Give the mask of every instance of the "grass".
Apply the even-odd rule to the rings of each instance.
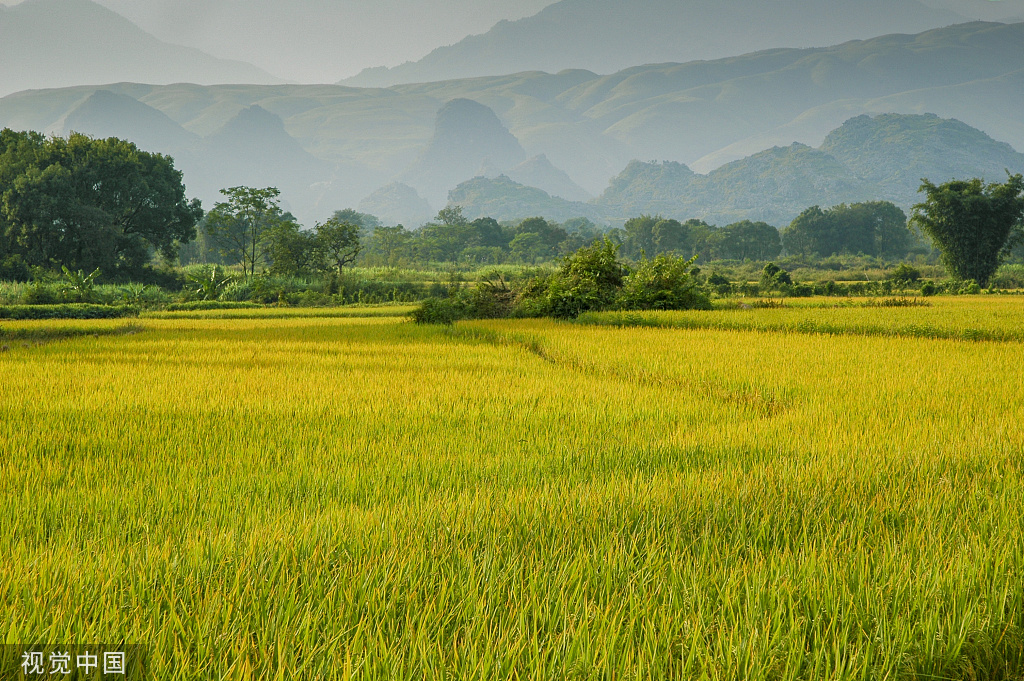
[[[1024,425],[1024,344],[861,334],[866,323],[1015,330],[1021,312],[980,297],[911,308],[838,308],[829,323],[847,326],[847,333],[830,336],[761,329],[619,328],[535,320],[462,322],[449,331],[387,317],[145,318],[145,332],[127,337],[90,336],[0,353],[0,615],[7,641],[122,641],[149,645],[152,676],[162,679],[336,678],[1024,679]],[[709,313],[773,324],[833,310],[784,308]],[[106,322],[63,322],[86,330]]]
[[[279,307],[227,309],[154,311],[145,312],[140,315],[145,318],[160,319],[233,319],[340,318],[389,317],[405,317],[417,306],[405,304],[387,304],[367,306],[351,305],[341,307],[307,308]]]
[[[675,311],[586,313],[577,319],[582,324],[621,327],[657,327],[683,329],[741,330],[778,333],[887,336],[980,341],[1024,342],[1024,305],[1014,297],[992,296],[918,298],[919,304],[887,304],[875,301],[853,303],[826,298],[810,299],[787,299],[776,304],[753,304],[744,309],[736,306],[712,311]]]

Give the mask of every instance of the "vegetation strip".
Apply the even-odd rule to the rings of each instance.
[[[11,320],[72,319],[106,319],[136,316],[140,313],[137,307],[130,306],[111,306],[92,304],[76,303],[76,304],[0,306],[0,319]]]
[[[129,323],[121,326],[101,328],[79,327],[59,327],[5,328],[0,324],[0,342],[11,341],[34,341],[41,342],[68,339],[85,336],[112,336],[136,334],[145,330],[145,326],[135,323]]]
[[[934,326],[913,324],[888,326],[857,324],[846,324],[822,321],[808,318],[793,322],[786,322],[744,319],[737,319],[732,312],[724,312],[719,315],[705,313],[700,316],[675,316],[661,319],[657,313],[632,312],[602,312],[581,314],[574,323],[593,326],[670,328],[679,329],[707,329],[733,331],[750,331],[807,334],[900,337],[971,341],[1011,342],[1016,343],[1024,342],[1024,330],[1015,329],[939,328]]]

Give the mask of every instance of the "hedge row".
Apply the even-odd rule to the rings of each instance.
[[[112,306],[80,303],[82,304],[28,305],[0,306],[0,319],[15,320],[64,319],[102,319],[131,317],[138,316],[139,312],[138,308],[131,306]]]

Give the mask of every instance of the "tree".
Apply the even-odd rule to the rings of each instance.
[[[398,261],[408,250],[408,245],[412,238],[412,233],[406,230],[402,224],[392,227],[377,227],[370,236],[366,250],[369,259],[379,263],[392,266],[396,265]]]
[[[689,227],[674,219],[664,219],[657,222],[652,229],[654,252],[661,253],[682,252],[687,250],[690,245],[690,232]]]
[[[322,269],[323,265],[319,240],[314,232],[302,230],[296,222],[287,214],[269,229],[266,237],[267,247],[267,256],[270,262],[269,270],[274,274],[289,275],[307,274]]]
[[[549,257],[557,253],[559,245],[568,237],[567,232],[556,223],[552,223],[541,217],[533,217],[523,220],[515,229],[516,235],[537,234],[543,247],[537,254],[538,257]]]
[[[754,222],[745,220],[720,228],[713,239],[715,256],[720,259],[751,260],[762,261],[777,257],[781,251],[782,245],[778,230],[765,222]]]
[[[155,251],[171,260],[180,246],[196,237],[195,225],[203,213],[198,200],[187,201],[181,172],[175,169],[172,158],[139,150],[134,144],[116,138],[96,139],[73,132],[67,139],[5,129],[0,134],[0,225],[5,233],[6,248],[29,265],[53,269],[63,266],[86,269],[100,268],[111,275],[138,275]]]
[[[624,226],[626,236],[623,248],[624,254],[628,257],[637,258],[644,254],[654,254],[656,250],[655,235],[654,231],[657,224],[663,220],[660,216],[653,216],[644,214],[627,220]]]
[[[349,222],[345,222],[333,217],[323,223],[319,223],[314,227],[320,251],[328,262],[337,268],[339,276],[342,272],[344,267],[354,262],[361,249],[359,234],[359,226]]]
[[[972,279],[981,286],[986,286],[1006,254],[1011,235],[1021,225],[1024,215],[1024,175],[1009,175],[1007,182],[984,184],[981,179],[955,180],[937,186],[925,179],[918,191],[926,193],[925,201],[914,206],[911,221],[929,236],[940,250],[943,263],[952,276],[965,280]]]
[[[908,228],[906,215],[900,208],[890,202],[879,201],[851,204],[840,204],[826,210],[814,205],[802,212],[782,234],[782,242],[789,253],[825,257],[841,253],[846,253],[888,257],[902,257],[907,254],[914,241],[912,233]]]
[[[465,225],[469,221],[464,217],[461,205],[453,205],[441,209],[437,215],[436,220],[442,224],[448,226]]]
[[[222,255],[242,264],[245,279],[255,274],[257,265],[263,262],[268,243],[266,238],[273,227],[285,219],[279,205],[279,191],[276,187],[256,188],[240,186],[219,190],[228,200],[216,204],[207,217],[205,228],[208,234],[218,246]]]

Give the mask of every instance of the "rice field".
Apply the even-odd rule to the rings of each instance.
[[[133,333],[113,335],[118,319],[59,323],[87,334],[52,342],[12,342],[0,355],[0,612],[6,643],[117,642],[146,645],[153,679],[1024,679],[1024,353],[1021,298],[933,299],[933,307],[717,311],[690,325],[662,323],[690,313],[653,313],[659,324],[628,326],[516,320],[461,322],[450,329],[417,326],[397,317],[146,318]],[[909,328],[956,329],[960,337],[871,331]],[[8,335],[46,326],[47,322],[3,322]],[[829,323],[829,334],[799,328],[800,318]],[[714,327],[714,315],[748,325]]]

